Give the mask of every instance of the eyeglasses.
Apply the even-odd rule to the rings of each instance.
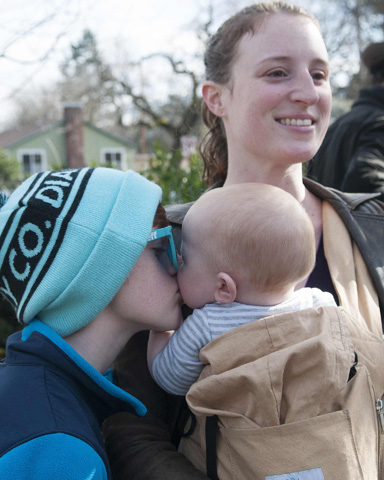
[[[167,250],[168,256],[172,263],[172,264],[176,271],[178,268],[178,263],[177,254],[173,238],[172,231],[172,226],[168,226],[163,228],[152,230],[150,237],[148,241],[149,242],[163,238],[168,240],[168,248]]]

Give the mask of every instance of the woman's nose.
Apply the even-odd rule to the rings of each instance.
[[[315,84],[313,78],[309,72],[305,72],[298,76],[295,81],[292,89],[290,93],[290,98],[292,102],[300,102],[307,105],[312,105],[317,103],[319,99],[319,93],[318,88]]]

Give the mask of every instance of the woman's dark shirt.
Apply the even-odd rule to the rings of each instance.
[[[332,281],[327,262],[325,257],[323,241],[323,237],[321,237],[316,256],[316,264],[314,269],[310,275],[307,282],[306,287],[314,288],[318,288],[324,291],[331,293],[334,297],[336,304],[339,305],[338,297]]]

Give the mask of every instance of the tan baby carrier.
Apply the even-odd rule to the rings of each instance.
[[[191,436],[184,437],[179,448],[200,470],[206,471],[210,478],[224,480],[384,480],[383,452],[384,430],[384,343],[381,337],[378,302],[368,274],[358,251],[350,241],[342,239],[343,252],[339,261],[329,262],[331,273],[342,307],[322,307],[272,316],[237,328],[216,338],[201,350],[200,359],[206,365],[199,379],[188,392],[187,401],[196,419],[196,426]],[[327,229],[324,228],[325,254],[332,258],[340,252],[327,250]],[[334,228],[340,226],[336,215]],[[363,318],[370,318],[370,326]]]

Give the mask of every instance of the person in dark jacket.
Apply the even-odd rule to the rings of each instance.
[[[384,299],[384,205],[375,194],[347,194],[328,189],[313,181],[302,178],[302,164],[313,158],[325,136],[331,111],[331,93],[327,52],[316,20],[298,7],[282,2],[252,4],[226,21],[210,39],[205,55],[206,79],[203,85],[203,119],[209,131],[201,149],[209,188],[225,188],[232,184],[254,182],[271,184],[291,193],[305,208],[315,228],[317,257],[315,269],[299,286],[316,287],[333,294],[338,304],[349,310],[376,342],[382,342],[382,323]],[[138,396],[148,406],[148,414],[141,418],[125,412],[110,417],[104,424],[105,441],[115,480],[202,480],[208,478],[204,471],[199,471],[177,450],[181,432],[188,435],[193,429],[193,421],[183,430],[188,413],[184,407],[184,398],[165,394],[151,379],[146,363],[147,335],[141,334],[132,339],[114,364],[114,375],[119,385]],[[184,217],[191,204],[170,206],[166,209],[178,244]],[[378,469],[379,450],[372,455],[374,461],[373,470]],[[307,464],[318,467],[315,458],[310,457]],[[376,445],[383,441],[375,430]],[[324,450],[331,449],[325,435]],[[349,453],[355,457],[356,449],[351,446]],[[361,472],[356,470],[354,478],[361,477]],[[307,472],[301,478],[310,478],[312,474]],[[275,471],[276,477],[288,472]],[[375,415],[375,404],[369,406]]]
[[[372,87],[361,90],[350,111],[340,117],[329,127],[324,141],[319,151],[309,164],[307,176],[326,186],[331,187],[347,192],[379,192],[384,195],[384,42],[370,44],[362,54],[362,60],[372,76]]]
[[[176,279],[177,257],[164,209],[160,203],[161,189],[136,173],[103,168],[85,168],[37,174],[25,181],[0,208],[0,291],[16,310],[17,319],[26,327],[8,338],[5,358],[0,364],[0,476],[2,480],[40,480],[44,479],[111,480],[112,476],[101,433],[103,419],[115,412],[124,411],[140,416],[145,415],[146,407],[136,398],[113,384],[108,369],[121,349],[135,332],[145,329],[176,328],[181,320],[181,300]]]

